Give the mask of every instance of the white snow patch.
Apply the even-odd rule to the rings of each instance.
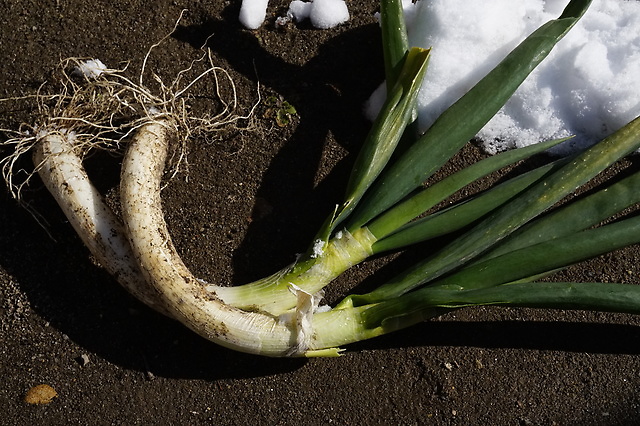
[[[94,79],[98,78],[101,74],[107,70],[107,68],[104,63],[98,59],[91,59],[80,63],[72,70],[72,75],[78,77],[82,76],[88,79]]]
[[[348,21],[350,17],[346,3],[342,0],[314,0],[309,17],[312,25],[317,28],[324,29],[329,29]]]
[[[324,252],[324,249],[325,243],[322,239],[317,239],[314,243],[311,256],[313,258],[321,257]]]
[[[607,136],[640,114],[640,1],[635,0],[594,0],[586,14],[523,84],[505,106],[479,133],[486,150],[492,153],[576,134],[575,138],[554,149],[556,154],[565,154],[587,146]],[[433,47],[431,59],[419,97],[419,126],[424,132],[441,113],[463,95],[527,36],[546,21],[557,18],[568,1],[553,0],[422,0],[414,4],[409,0],[403,1],[411,46]],[[371,119],[378,112],[385,95],[383,85],[372,96],[366,108],[367,114]]]
[[[266,12],[268,4],[268,0],[243,0],[240,8],[239,19],[242,25],[250,29],[256,29],[260,27],[264,21],[266,16]]]
[[[298,23],[306,19],[310,19],[311,23],[315,28],[324,29],[329,29],[348,21],[350,17],[347,5],[343,0],[313,0],[309,2],[305,2],[300,0],[293,0],[290,4],[287,15],[292,18]]]
[[[286,15],[292,17],[296,22],[300,22],[308,19],[311,13],[311,9],[314,3],[312,2],[307,2],[300,0],[293,0],[290,4]]]

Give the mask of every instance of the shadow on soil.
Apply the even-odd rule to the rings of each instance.
[[[2,196],[0,200],[0,212],[4,212],[0,226],[0,257],[7,260],[3,267],[18,280],[32,305],[54,330],[64,334],[90,352],[126,369],[151,372],[161,377],[213,380],[225,378],[259,377],[299,369],[306,361],[298,359],[271,359],[237,353],[224,349],[204,340],[177,323],[151,311],[130,297],[104,272],[90,262],[86,251],[59,214],[50,225],[50,232],[59,242],[53,242],[16,204]],[[520,348],[595,353],[640,354],[640,328],[628,325],[555,322],[486,321],[458,322],[445,320],[423,324],[395,334],[348,347],[353,351],[419,346],[468,346],[488,348]],[[55,210],[54,202],[40,201],[40,211]],[[30,265],[41,265],[38,269],[25,267],[25,252]],[[68,262],[70,258],[85,261]]]
[[[251,224],[242,244],[236,252],[234,259],[252,259],[251,268],[236,263],[236,282],[249,282],[272,273],[274,264],[288,264],[291,260],[292,250],[304,251],[322,222],[342,196],[354,158],[371,124],[361,116],[363,104],[383,78],[382,56],[379,47],[379,32],[375,25],[354,28],[323,42],[318,53],[302,65],[287,62],[269,53],[255,34],[240,27],[235,18],[237,11],[231,7],[225,13],[230,15],[221,19],[204,18],[202,24],[179,27],[173,36],[195,48],[205,45],[228,62],[229,66],[255,85],[260,84],[264,96],[275,94],[295,106],[299,120],[294,132],[273,158],[264,174],[256,197],[267,201],[272,211],[268,216]],[[335,165],[327,177],[318,182],[317,174],[328,137],[349,153]],[[270,252],[269,261],[265,263],[263,253],[267,246]],[[278,241],[286,241],[286,247],[278,248]]]
[[[351,350],[378,349],[387,349],[397,347],[432,346],[477,347],[491,349],[501,348],[524,349],[606,354],[624,354],[635,355],[640,354],[640,327],[624,324],[539,321],[446,321],[428,322],[379,339],[354,345]]]

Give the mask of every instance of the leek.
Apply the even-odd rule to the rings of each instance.
[[[186,140],[195,121],[199,131],[211,131],[218,125],[235,120],[226,115],[191,121],[183,96],[190,87],[165,86],[163,96],[155,96],[146,88],[105,69],[96,77],[117,110],[82,121],[95,123],[81,136],[71,138],[73,128],[60,130],[60,120],[45,120],[37,136],[16,142],[18,154],[33,147],[36,169],[84,242],[110,273],[138,299],[180,322],[207,339],[234,350],[269,356],[338,356],[343,345],[385,334],[433,317],[451,309],[488,304],[547,308],[586,309],[640,313],[640,287],[626,284],[534,283],[534,279],[585,259],[640,241],[640,223],[636,217],[593,229],[589,229],[639,201],[637,174],[578,202],[545,215],[552,206],[619,159],[640,147],[640,117],[583,153],[515,177],[450,208],[432,213],[434,206],[474,181],[563,141],[551,141],[485,159],[424,189],[422,183],[451,158],[499,109],[523,81],[589,8],[590,0],[571,0],[560,17],[542,26],[511,52],[501,63],[437,120],[425,134],[415,138],[413,126],[417,93],[428,65],[429,50],[408,47],[399,0],[383,0],[381,10],[388,97],[356,160],[342,201],[328,216],[305,253],[292,264],[262,280],[233,288],[205,282],[190,273],[175,249],[162,210],[160,191],[170,140],[177,135]],[[322,292],[336,277],[375,254],[413,248],[415,244],[446,234],[456,234],[437,254],[428,257],[368,294],[348,295],[334,307],[322,306]],[[105,128],[123,134],[116,142],[129,139],[121,173],[122,221],[108,209],[83,170],[81,157],[88,142],[77,144],[77,138],[101,138]],[[103,116],[131,123],[115,130],[97,119]],[[6,177],[15,161],[14,155],[2,161]],[[212,67],[195,79],[216,71]],[[145,112],[131,118],[132,110]]]

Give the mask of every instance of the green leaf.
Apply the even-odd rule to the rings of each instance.
[[[545,165],[510,179],[470,199],[412,222],[400,228],[394,233],[375,243],[373,247],[374,253],[396,249],[421,242],[457,231],[471,224],[505,203],[552,171],[557,169],[562,164],[566,164],[565,160],[558,161]]]
[[[387,164],[406,126],[412,119],[412,112],[427,65],[430,51],[419,48],[412,48],[408,54],[397,82],[387,98],[380,113],[374,123],[355,162],[348,184],[344,203],[333,225],[335,226],[348,216],[365,192]]]
[[[350,297],[351,303],[368,304],[399,296],[429,281],[439,277],[465,264],[496,243],[512,233],[533,218],[537,216],[620,158],[632,152],[640,147],[640,117],[581,154],[552,174],[539,182],[484,219],[469,231],[443,248],[438,254],[416,265],[381,287],[366,295]]]
[[[516,233],[507,238],[490,251],[482,256],[483,260],[549,240],[569,235],[596,225],[632,205],[640,202],[640,172],[635,173],[596,192],[562,207],[549,214],[539,218],[523,227]]]
[[[386,87],[387,93],[390,93],[398,79],[402,66],[409,50],[409,44],[403,9],[401,0],[382,0],[380,8],[380,20],[386,83]],[[398,151],[402,151],[416,140],[419,134],[416,121],[417,115],[417,109],[414,105],[412,109],[411,121],[398,144],[394,155],[397,155]]]
[[[369,230],[380,240],[393,233],[402,226],[422,214],[467,185],[502,168],[516,163],[548,149],[568,139],[564,138],[537,144],[522,148],[504,152],[497,155],[486,158],[471,165],[422,190],[394,207],[368,225]]]
[[[397,298],[370,307],[361,313],[362,326],[368,329],[382,329],[378,334],[387,333],[410,326],[452,309],[473,306],[498,305],[516,307],[586,310],[640,314],[640,286],[631,284],[609,283],[577,283],[565,282],[537,283],[527,282],[473,290],[462,290],[452,287],[424,288]]]
[[[631,218],[597,228],[582,231],[529,246],[478,262],[468,266],[439,281],[434,282],[431,286],[445,286],[454,285],[466,289],[482,288],[503,284],[546,273],[640,242],[640,216]]]
[[[420,185],[437,170],[465,144],[493,117],[530,73],[550,52],[553,47],[579,19],[589,6],[591,0],[572,0],[559,19],[546,23],[528,37],[472,89],[440,116],[426,133],[383,173],[380,178],[363,199],[350,221],[349,228],[353,229],[364,225],[396,203]]]
[[[465,291],[451,297],[447,300],[439,300],[438,306],[454,307],[488,305],[507,305],[517,307],[592,310],[596,311],[640,314],[640,286],[631,284],[609,283],[578,283],[562,282],[544,283],[529,283],[509,284],[485,289]],[[422,295],[425,300],[430,296],[426,290]],[[446,293],[441,295],[443,299],[447,297]]]
[[[387,91],[391,92],[400,74],[401,68],[409,48],[408,39],[401,0],[382,0],[380,8],[380,17],[382,40],[384,62]]]

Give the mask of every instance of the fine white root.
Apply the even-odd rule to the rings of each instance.
[[[121,178],[121,200],[125,225],[135,257],[149,283],[159,292],[172,316],[200,335],[223,346],[243,352],[272,356],[303,356],[313,343],[309,338],[302,342],[298,341],[297,321],[282,322],[277,316],[259,312],[248,312],[225,304],[216,295],[215,286],[205,285],[191,274],[178,255],[170,237],[163,215],[160,194],[161,180],[168,151],[167,130],[173,126],[164,119],[144,125],[139,129],[130,144],[124,159]],[[312,335],[309,330],[302,334]]]
[[[22,203],[22,190],[37,172],[62,209],[79,236],[102,266],[139,300],[162,313],[170,316],[154,289],[147,284],[136,263],[121,222],[106,205],[102,197],[91,183],[82,165],[82,159],[95,149],[119,153],[127,139],[140,127],[151,120],[170,117],[179,133],[181,143],[172,164],[175,172],[185,161],[186,140],[195,134],[215,134],[230,128],[250,129],[254,106],[247,115],[239,115],[234,82],[225,70],[214,65],[208,49],[167,85],[153,72],[153,77],[160,93],[155,94],[142,83],[146,68],[143,64],[138,84],[124,75],[125,69],[109,69],[101,61],[72,58],[62,61],[53,83],[43,84],[37,94],[1,101],[14,102],[28,102],[27,107],[35,107],[33,125],[23,124],[19,130],[0,129],[10,138],[0,142],[0,147],[12,149],[9,154],[0,159],[0,170],[11,194]],[[218,103],[213,101],[198,118],[189,114],[190,108],[188,101],[195,98],[190,94],[196,82],[202,81],[206,77],[211,78],[218,97]],[[23,170],[22,157],[28,153],[32,155],[36,166],[32,171]],[[231,99],[223,99],[219,89],[221,85],[231,88]],[[37,219],[39,213],[31,212]],[[157,43],[149,51],[145,61]]]
[[[20,199],[22,189],[28,182],[33,173],[27,173],[23,179],[16,179],[22,172],[19,159],[35,146],[39,134],[54,131],[65,132],[76,137],[74,151],[82,158],[95,149],[120,153],[125,142],[138,127],[151,120],[161,117],[170,117],[180,129],[180,148],[173,164],[175,172],[186,160],[186,140],[195,135],[206,135],[208,139],[229,129],[251,130],[254,111],[260,99],[245,116],[237,112],[238,105],[235,85],[227,71],[214,65],[210,52],[206,51],[178,74],[168,85],[157,75],[153,75],[159,94],[143,85],[144,66],[140,72],[140,84],[125,75],[126,69],[107,69],[100,61],[71,58],[62,61],[55,73],[57,84],[47,83],[40,88],[37,94],[0,101],[25,102],[24,108],[36,108],[33,124],[22,124],[20,130],[0,129],[4,133],[10,136],[7,140],[0,141],[0,147],[8,147],[14,152],[0,159],[0,170],[9,190],[16,199]],[[205,112],[198,116],[190,115],[192,93],[196,83],[203,81],[206,77],[211,79],[218,99],[202,107]],[[220,92],[220,86],[226,86],[232,94],[229,99],[224,99]]]
[[[34,148],[33,157],[36,168],[46,187],[56,200],[72,226],[89,250],[102,266],[117,279],[119,283],[135,297],[154,309],[166,315],[170,315],[155,291],[149,287],[135,262],[129,243],[124,236],[123,225],[106,204],[102,196],[91,183],[86,173],[68,132],[56,132],[52,131],[39,136]]]

